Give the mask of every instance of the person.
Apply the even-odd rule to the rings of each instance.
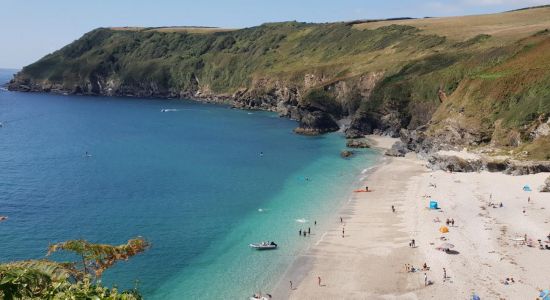
[[[451,220],[451,226],[454,227],[454,224],[455,222],[453,217]]]
[[[368,186],[367,185],[365,189],[368,193],[369,189]]]
[[[424,278],[425,286],[429,285],[428,284],[428,280],[427,273],[424,273]]]
[[[501,201],[500,203],[500,208],[504,207],[503,206],[503,203]]]
[[[308,234],[312,233],[311,232],[310,227],[308,227]]]
[[[343,238],[345,233],[345,229],[343,226],[342,231],[342,236]]]
[[[392,212],[396,213],[395,212],[395,208],[394,205],[391,206]]]
[[[303,236],[306,237],[307,232],[304,230],[303,232]]]
[[[302,234],[302,230],[300,228],[299,233],[300,237]]]
[[[263,157],[264,154],[262,153],[264,152],[260,152],[260,157]]]
[[[321,278],[322,277],[318,276],[318,285],[321,286]]]
[[[315,226],[317,223],[315,219],[314,224]]]
[[[490,195],[490,200],[492,200],[492,192]]]
[[[340,219],[341,223],[343,223],[343,218],[341,216]]]
[[[415,247],[415,239],[412,239],[411,243],[412,247]]]
[[[525,208],[523,208],[523,214],[527,213],[526,212]]]
[[[444,267],[443,270],[443,282],[445,282],[447,277],[446,273],[446,269]]]
[[[530,196],[528,196],[528,203],[530,203]]]
[[[294,282],[290,281],[290,289],[293,290],[293,283]]]

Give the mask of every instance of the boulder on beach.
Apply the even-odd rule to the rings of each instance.
[[[545,181],[544,183],[539,189],[540,192],[550,192],[550,175]]]

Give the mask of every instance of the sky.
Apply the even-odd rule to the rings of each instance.
[[[157,0],[150,1],[138,0],[0,0],[0,68],[20,68],[31,63],[73,41],[92,29],[99,27],[124,26],[142,26],[147,27],[184,25],[195,26],[210,26],[230,28],[238,28],[249,27],[269,22],[296,20],[306,22],[324,22],[397,17],[426,17],[465,15],[499,12],[530,6],[550,4],[550,0],[435,0],[431,1],[405,0],[273,0]]]

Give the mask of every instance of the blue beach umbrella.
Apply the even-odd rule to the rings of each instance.
[[[550,300],[550,290],[546,289],[548,290],[542,290],[540,293],[539,297],[543,298],[541,299],[544,300]]]
[[[473,294],[472,296],[472,300],[480,300],[480,298],[477,294]]]

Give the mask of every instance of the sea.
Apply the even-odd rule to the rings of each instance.
[[[146,299],[246,299],[256,292],[270,293],[296,256],[319,240],[323,232],[336,221],[339,207],[350,197],[352,189],[359,185],[364,173],[378,161],[380,155],[371,149],[359,150],[351,159],[344,159],[339,155],[346,145],[341,132],[312,137],[293,134],[296,122],[269,112],[238,110],[222,105],[207,104],[184,100],[81,96],[12,92],[2,88],[0,95],[0,214],[9,218],[0,224],[0,262],[45,258],[48,245],[71,239],[84,239],[96,243],[122,244],[133,237],[142,236],[152,244],[149,250],[111,268],[103,275],[103,284],[124,289],[137,288]],[[249,243],[274,240],[280,247],[272,251],[257,251],[250,248]],[[0,69],[0,83],[6,83],[17,70]],[[311,229],[311,236],[298,236],[298,230]],[[54,255],[48,259],[66,260],[68,256]]]

